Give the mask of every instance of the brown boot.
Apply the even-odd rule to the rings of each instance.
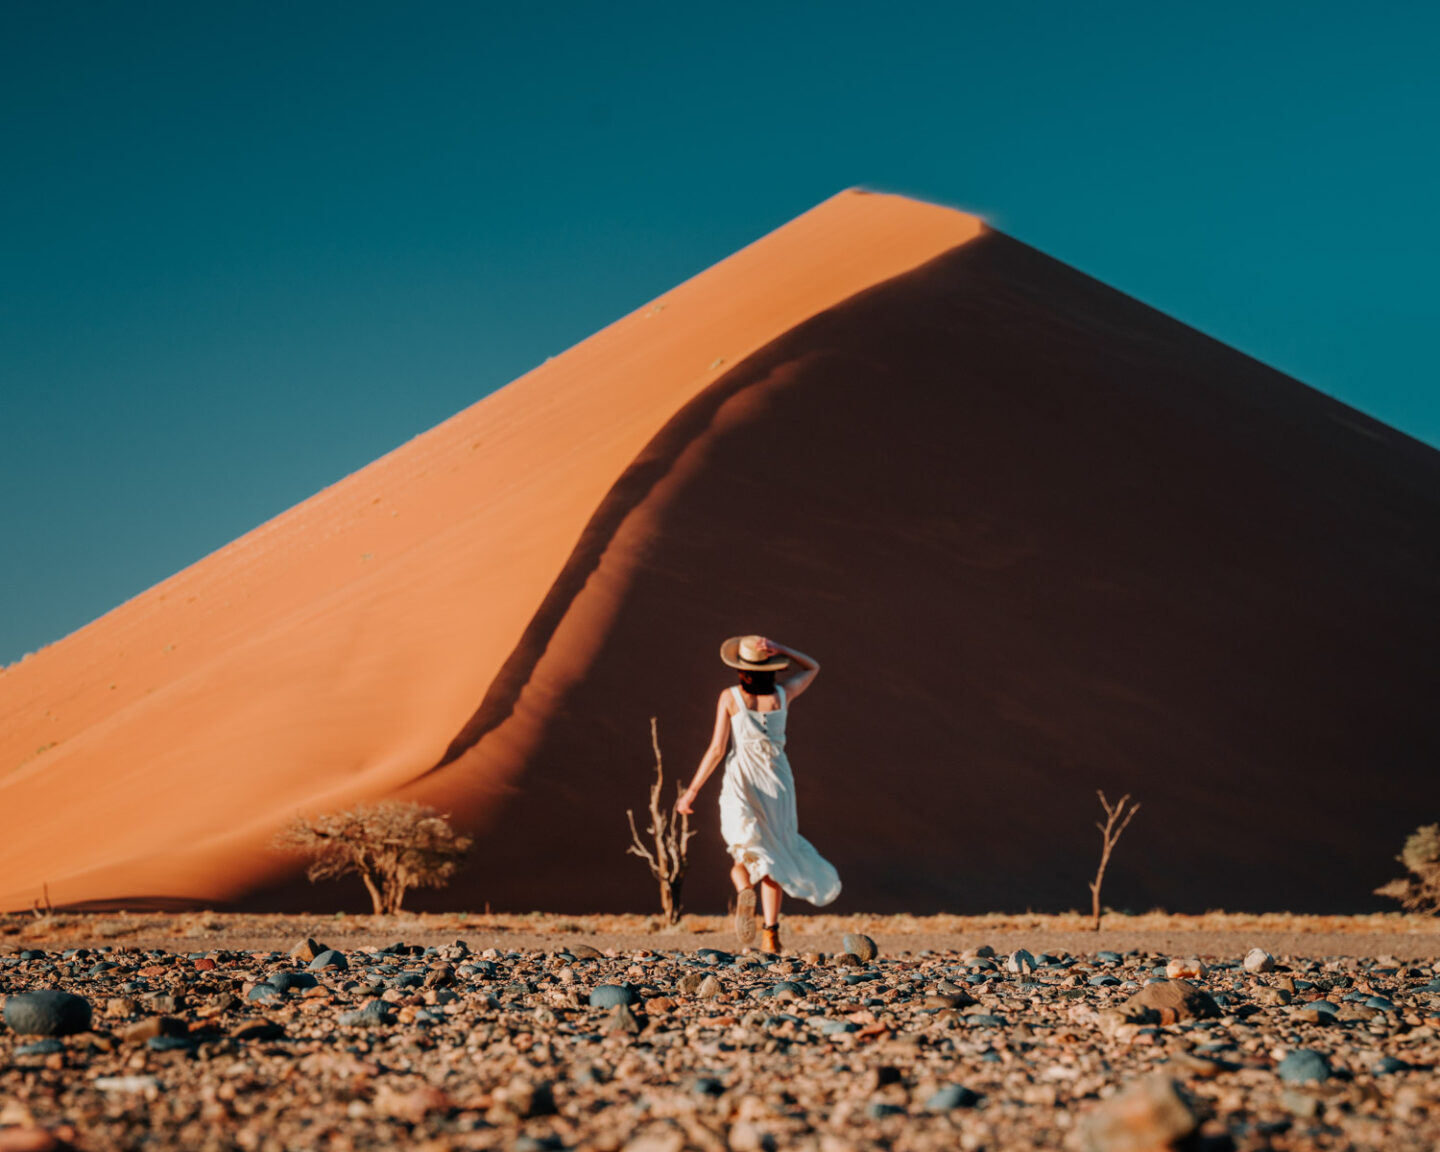
[[[778,955],[782,952],[778,923],[774,925],[766,925],[763,930],[762,945],[762,951]]]
[[[753,888],[747,888],[737,894],[735,917],[735,932],[741,951],[754,947],[756,935],[756,894]]]

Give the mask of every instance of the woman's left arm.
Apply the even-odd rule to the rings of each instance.
[[[796,649],[775,643],[767,640],[766,643],[773,653],[788,657],[800,669],[780,680],[788,698],[792,699],[804,692],[814,680],[820,668],[818,661]]]

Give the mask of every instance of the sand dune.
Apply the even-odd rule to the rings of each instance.
[[[431,904],[588,911],[647,908],[650,878],[625,850],[624,808],[643,806],[649,775],[648,717],[657,716],[672,773],[691,773],[727,675],[712,653],[725,634],[762,630],[817,654],[825,669],[790,724],[804,828],[846,878],[840,909],[967,911],[1078,906],[1094,854],[1094,788],[1133,792],[1145,806],[1119,850],[1106,892],[1117,905],[1342,911],[1369,907],[1405,832],[1440,809],[1440,729],[1433,708],[1440,658],[1440,455],[962,215],[898,198],[845,193],[0,678],[0,906],[27,906],[46,882],[56,903],[172,898],[276,907],[328,906],[342,890],[311,890],[263,845],[288,814],[396,792],[440,804],[482,832],[476,865]],[[713,785],[704,798],[688,904],[699,911],[724,905],[724,869]]]
[[[979,234],[977,219],[893,197],[843,194],[653,302],[450,420],[0,676],[0,907],[28,906],[46,883],[56,903],[168,895],[214,903],[243,893],[287,864],[262,850],[273,828],[298,808],[328,807],[391,791],[434,766],[517,645],[598,503],[669,418],[733,365],[812,315]]]

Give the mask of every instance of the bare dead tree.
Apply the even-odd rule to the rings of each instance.
[[[1092,912],[1094,920],[1094,930],[1098,932],[1101,926],[1101,887],[1106,869],[1113,849],[1128,824],[1140,807],[1138,803],[1131,805],[1127,813],[1126,808],[1130,801],[1130,794],[1125,794],[1114,806],[1108,801],[1103,791],[1096,791],[1107,818],[1103,825],[1097,821],[1096,826],[1102,836],[1102,853],[1095,878],[1089,885],[1092,896]]]
[[[688,816],[677,813],[673,807],[662,804],[664,774],[656,718],[651,717],[651,729],[656,778],[650,789],[650,824],[646,830],[653,842],[653,848],[647,847],[637,830],[632,809],[626,809],[633,842],[626,852],[645,860],[658,883],[662,910],[667,923],[673,925],[679,923],[681,908],[681,892],[688,865],[688,842],[695,833],[688,828]],[[682,790],[676,782],[677,797]]]
[[[298,816],[277,834],[273,842],[276,848],[313,857],[306,876],[313,882],[357,873],[366,886],[376,915],[399,913],[406,890],[418,887],[440,887],[449,882],[471,845],[472,838],[459,834],[436,809],[390,799],[375,805],[359,805],[343,812],[312,817]]]

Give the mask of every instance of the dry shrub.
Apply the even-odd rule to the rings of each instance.
[[[416,887],[442,887],[450,880],[468,851],[473,839],[458,833],[435,808],[391,800],[372,805],[359,805],[343,812],[313,817],[298,816],[275,836],[274,847],[313,857],[306,876],[313,882],[357,873],[367,888],[376,916],[399,913],[406,890]]]
[[[1396,859],[1406,867],[1411,876],[1394,880],[1376,889],[1374,893],[1399,901],[1406,911],[1433,914],[1440,913],[1440,825],[1421,826],[1407,838],[1402,852]]]

